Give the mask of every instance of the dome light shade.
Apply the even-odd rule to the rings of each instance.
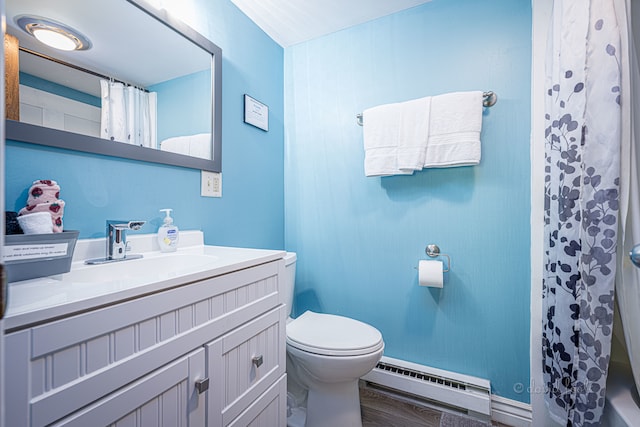
[[[44,18],[33,16],[23,15],[16,17],[16,24],[26,32],[34,37],[41,42],[56,49],[68,51],[77,50],[86,50],[90,48],[91,44],[90,40],[79,32],[65,25],[55,21]]]
[[[73,39],[69,38],[66,34],[55,31],[48,29],[33,29],[33,36],[40,41],[45,44],[49,46],[60,50],[71,51],[76,49],[76,44]]]

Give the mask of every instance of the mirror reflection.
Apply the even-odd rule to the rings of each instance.
[[[7,33],[16,38],[19,45],[19,106],[16,117],[7,117],[21,122],[141,147],[203,159],[213,160],[213,69],[212,54],[128,1],[70,0],[47,1],[37,0],[6,0]],[[66,51],[48,47],[33,36],[34,30],[47,30],[50,22],[62,24],[77,32],[79,39],[86,38],[90,48]]]

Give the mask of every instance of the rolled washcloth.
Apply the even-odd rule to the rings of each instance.
[[[60,187],[56,181],[48,180],[35,180],[29,190],[27,206],[32,206],[43,203],[51,203],[59,199]]]
[[[34,205],[29,205],[19,211],[18,215],[21,216],[39,212],[47,212],[51,215],[54,233],[61,232],[63,231],[63,218],[65,203],[62,199],[58,199],[49,203],[41,203]]]
[[[48,212],[37,212],[19,216],[17,219],[24,234],[44,234],[53,233],[53,226],[51,216]]]
[[[37,212],[46,212],[51,215],[54,232],[63,232],[63,218],[65,202],[59,199],[60,193],[60,187],[56,181],[43,179],[34,181],[29,189],[26,207],[20,210],[18,215],[22,216]]]

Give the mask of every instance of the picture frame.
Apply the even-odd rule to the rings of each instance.
[[[246,94],[244,96],[244,122],[260,129],[266,132],[269,130],[269,107],[265,104]]]

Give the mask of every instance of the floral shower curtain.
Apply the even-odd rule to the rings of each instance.
[[[605,400],[605,387],[610,354],[613,315],[619,199],[620,151],[620,67],[618,57],[620,40],[613,0],[555,0],[547,58],[545,177],[545,272],[543,282],[543,371],[547,404],[552,418],[566,426],[599,426]]]
[[[157,148],[156,137],[157,113],[157,93],[147,92],[132,86],[128,86],[118,82],[106,80],[101,80],[101,99],[102,103],[101,116],[101,138],[152,148]]]
[[[633,247],[640,242],[640,181],[638,168],[640,164],[640,154],[638,145],[640,141],[640,68],[638,62],[637,50],[640,46],[635,42],[639,39],[633,30],[632,19],[634,15],[632,8],[640,6],[633,0],[616,0],[616,10],[618,14],[618,23],[621,31],[622,87],[628,89],[622,91],[622,123],[630,123],[622,127],[621,149],[620,226],[619,251],[616,280],[616,297],[621,323],[614,328],[614,337],[616,332],[620,333],[619,338],[625,341],[637,390],[640,389],[640,269],[634,266],[627,255]]]

